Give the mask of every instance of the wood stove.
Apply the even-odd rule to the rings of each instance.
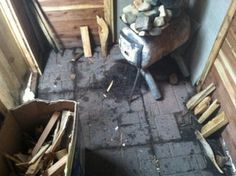
[[[138,71],[136,79],[140,73],[143,75],[147,83],[154,98],[158,100],[162,98],[162,96],[152,76],[148,70],[148,66],[149,67],[156,62],[161,59],[165,56],[173,52],[187,41],[190,35],[190,20],[189,18],[185,13],[177,18],[173,19],[164,29],[163,27],[161,34],[157,36],[145,36],[143,37],[134,32],[130,27],[126,27],[121,30],[120,35],[119,44],[121,52],[125,59],[131,64],[137,67]],[[187,68],[182,60],[178,57],[177,61],[180,66],[182,70]],[[133,88],[133,90],[137,82],[136,80]]]

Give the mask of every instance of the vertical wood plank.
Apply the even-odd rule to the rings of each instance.
[[[84,55],[86,57],[92,57],[91,43],[90,40],[89,31],[88,26],[82,26],[84,27],[80,27],[82,42],[83,43]]]

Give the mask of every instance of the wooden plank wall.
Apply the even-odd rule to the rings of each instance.
[[[29,16],[32,16],[32,18],[34,18],[32,14],[27,8],[24,4],[24,1],[27,3],[27,0],[15,0],[11,0],[14,10],[21,26],[27,41],[30,49],[32,53],[32,57],[34,57],[36,62],[37,66],[42,73],[42,71],[46,63],[48,55],[50,51],[50,47],[40,27],[36,21],[33,25],[31,24]]]
[[[0,0],[0,25],[1,23],[0,32],[0,96],[0,111],[2,114],[6,114],[6,110],[19,105],[22,94],[23,89],[26,87],[30,72],[37,74],[42,72],[45,62],[46,64],[47,57],[50,51],[50,47],[44,35],[40,29],[36,21],[32,21],[33,16],[30,16],[29,10],[26,5],[26,0]]]
[[[27,80],[26,79],[30,71],[30,69],[25,61],[25,57],[21,51],[15,39],[13,34],[9,28],[8,24],[3,15],[2,11],[0,9],[0,25],[1,23],[0,32],[0,86],[0,100],[1,104],[7,108],[11,108],[18,104],[19,104],[20,92],[21,88],[25,85]],[[1,107],[0,106],[0,110],[3,111]]]
[[[38,0],[52,27],[53,27],[55,35],[58,39],[63,48],[72,48],[82,46],[80,31],[80,26],[88,26],[91,34],[92,43],[99,44],[98,29],[96,19],[96,15],[98,15],[105,18],[110,27],[114,34],[113,17],[113,8],[111,8],[113,0],[95,0],[97,1],[91,0]]]
[[[214,92],[213,97],[217,98],[221,103],[221,109],[225,111],[226,115],[229,117],[230,123],[223,132],[222,135],[228,146],[232,156],[234,162],[236,165],[236,137],[235,139],[236,131],[236,11],[233,18],[231,23],[225,39],[224,38],[223,44],[220,49],[212,67],[207,77],[203,87],[205,87],[213,81],[217,87],[216,91]]]

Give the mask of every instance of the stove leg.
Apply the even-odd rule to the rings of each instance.
[[[159,89],[154,80],[151,74],[148,70],[145,70],[141,69],[141,73],[145,79],[147,83],[149,88],[152,95],[155,99],[156,100],[161,100],[162,98],[162,96]]]
[[[174,54],[171,56],[173,56],[179,67],[182,73],[185,78],[189,77],[190,75],[189,71],[184,61],[183,57],[178,54]]]

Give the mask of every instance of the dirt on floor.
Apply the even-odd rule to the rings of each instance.
[[[154,65],[150,69],[155,78],[164,98],[162,101],[155,101],[151,95],[144,80],[140,79],[134,94],[131,105],[127,102],[134,80],[136,73],[136,69],[123,60],[121,55],[117,46],[111,50],[110,56],[106,59],[102,58],[98,49],[90,59],[82,57],[75,63],[69,62],[73,57],[73,50],[66,50],[63,56],[52,53],[46,66],[44,74],[40,79],[38,94],[39,98],[52,100],[59,99],[71,99],[79,102],[79,115],[82,125],[86,150],[86,176],[155,176],[159,175],[164,176],[214,176],[219,175],[211,163],[205,156],[201,147],[194,134],[195,129],[197,128],[194,124],[194,119],[191,114],[186,113],[185,102],[194,91],[189,81],[182,77],[174,60],[168,57]],[[179,83],[175,85],[168,84],[168,75],[175,72],[179,78]],[[114,83],[109,92],[105,92],[112,80]]]

